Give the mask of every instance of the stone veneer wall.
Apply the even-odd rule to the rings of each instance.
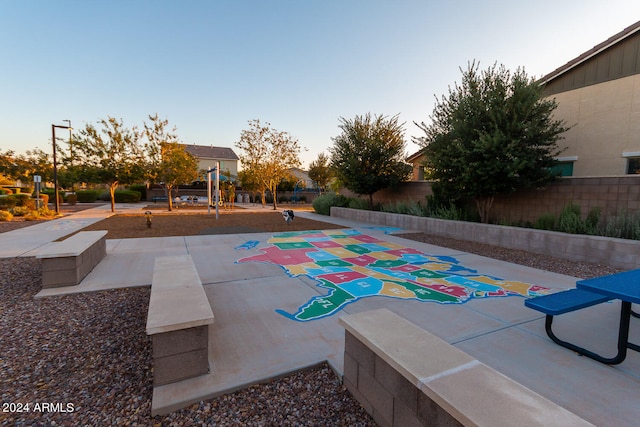
[[[437,236],[466,240],[557,257],[574,261],[602,264],[626,270],[640,268],[640,241],[594,236],[578,235],[525,228],[457,221],[382,212],[331,207],[331,215],[363,222],[428,233]]]

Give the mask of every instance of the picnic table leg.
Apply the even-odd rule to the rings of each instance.
[[[618,350],[617,355],[611,358],[607,358],[571,343],[562,340],[557,337],[552,330],[553,315],[546,315],[545,324],[545,330],[550,339],[557,344],[576,352],[581,355],[585,356],[602,363],[613,365],[618,364],[625,360],[628,347],[636,351],[640,351],[640,346],[628,342],[629,327],[631,312],[631,303],[622,301],[619,327],[618,342],[617,346]]]

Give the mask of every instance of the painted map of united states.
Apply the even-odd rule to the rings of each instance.
[[[355,230],[287,232],[275,235],[267,241],[267,247],[261,250],[263,254],[239,259],[237,263],[256,262],[270,263],[281,266],[291,277],[306,275],[316,280],[323,290],[322,295],[314,297],[300,306],[296,313],[291,313],[281,310],[275,310],[280,314],[296,321],[309,321],[333,315],[348,304],[365,297],[378,296],[442,303],[459,304],[474,298],[501,297],[516,295],[529,297],[547,293],[550,289],[517,281],[506,281],[496,277],[480,274],[475,270],[464,267],[453,257],[424,254],[418,250],[382,240]]]

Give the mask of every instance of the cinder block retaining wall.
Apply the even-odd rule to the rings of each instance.
[[[594,236],[576,235],[542,230],[458,221],[454,221],[382,212],[332,207],[331,216],[387,226],[428,233],[433,235],[461,240],[466,240],[563,258],[568,260],[601,264],[627,270],[640,268],[640,241]]]

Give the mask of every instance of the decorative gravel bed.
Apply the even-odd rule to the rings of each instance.
[[[78,425],[175,426],[230,425],[281,426],[325,425],[366,426],[376,425],[346,390],[330,368],[326,364],[268,383],[200,403],[162,417],[150,417],[152,389],[151,344],[145,333],[145,326],[149,295],[149,288],[126,289],[41,299],[32,298],[40,289],[41,274],[39,261],[31,258],[0,259],[0,391],[1,397],[0,426]],[[423,234],[410,234],[402,237],[573,276],[587,278],[620,271],[606,266],[571,262],[560,259],[470,242],[439,238]]]

